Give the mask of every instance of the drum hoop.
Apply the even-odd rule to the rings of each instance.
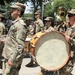
[[[36,37],[38,38],[33,46],[31,43],[31,46],[36,48],[36,45],[39,39],[47,33],[45,32],[39,32],[37,33],[42,33],[42,34],[39,38],[38,36]],[[33,35],[36,36],[38,34]]]
[[[49,71],[56,71],[56,70],[59,70],[61,68],[66,65],[67,62],[67,63],[70,57],[70,52],[72,51],[70,50],[70,46],[69,46],[69,54],[68,54],[68,57],[65,59],[65,62],[61,65],[60,66],[54,69],[48,69],[41,66],[37,61],[37,60],[36,60],[37,63],[42,68]],[[36,43],[35,43],[35,49],[36,49],[36,46],[41,37],[43,37],[46,34],[54,32],[53,33],[56,32],[56,33],[59,33],[62,34],[63,36],[65,38],[65,36],[61,33],[56,31],[51,31],[51,32],[45,32],[46,33],[40,36],[40,38],[36,41]],[[66,43],[69,45],[69,43],[67,42],[67,40],[65,39]],[[36,58],[36,55],[35,55],[35,58]],[[36,54],[36,53],[35,53]]]
[[[68,61],[70,57],[70,53],[68,57],[66,58],[68,59],[64,59],[66,60],[63,64],[58,67],[54,69],[48,69],[41,66],[37,61],[36,59],[36,61],[39,66],[44,69],[50,71],[55,71],[60,69],[64,66],[65,66]]]

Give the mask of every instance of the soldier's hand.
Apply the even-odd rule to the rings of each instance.
[[[66,35],[65,36],[66,39],[69,43],[70,41],[70,37]]]
[[[10,66],[14,66],[14,63],[8,60],[8,65]]]
[[[68,43],[69,42],[70,43],[71,38],[65,34],[63,33],[62,33],[65,37]]]

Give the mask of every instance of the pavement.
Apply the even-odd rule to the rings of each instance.
[[[21,66],[21,69],[19,73],[19,75],[37,75],[40,71],[40,67],[39,66],[29,67],[24,66],[29,63],[31,59],[29,58],[25,58],[24,57],[23,62]]]
[[[40,66],[27,67],[24,65],[28,64],[31,60],[30,58],[24,58],[22,63],[21,68],[19,74],[20,75],[38,75],[38,73],[39,73],[41,69],[40,70]],[[74,68],[72,72],[73,75],[75,75],[75,65],[74,63]],[[0,69],[0,75],[2,74],[2,69]]]
[[[30,58],[24,58],[22,63],[21,68],[19,74],[20,75],[37,75],[40,71],[40,67],[38,66],[28,67],[24,66],[29,63],[31,60]],[[2,69],[0,69],[0,75],[2,74]]]

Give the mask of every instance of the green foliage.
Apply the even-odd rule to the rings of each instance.
[[[54,8],[55,12],[59,6],[62,6],[67,10],[75,7],[75,3],[74,5],[75,1],[73,0],[54,0],[53,10]]]
[[[0,0],[0,4],[3,5],[5,5],[5,2],[9,3],[14,2],[19,2],[24,3],[29,0]]]
[[[43,17],[48,16],[53,16],[54,12],[56,12],[58,7],[61,6],[62,6],[67,10],[72,9],[70,8],[75,8],[75,0],[51,0],[49,1],[51,2],[45,5],[44,6],[44,13],[43,11],[44,15]],[[24,3],[28,1],[31,1],[33,5],[33,6],[32,10],[34,7],[33,15],[38,8],[42,9],[42,1],[44,0],[0,0],[0,4],[2,5],[0,10],[6,12],[9,16],[10,7],[9,7],[11,2],[18,2],[16,1]],[[24,18],[28,17],[31,16],[29,17],[35,16],[30,14],[31,15],[27,14],[25,14]],[[53,5],[52,6],[52,1],[53,1]],[[4,4],[4,8],[3,6]]]
[[[24,20],[28,17],[29,17],[33,18],[33,14],[24,14],[23,18]]]
[[[75,0],[53,0],[53,5],[50,4],[52,3],[48,3],[45,7],[44,14],[46,16],[50,16],[48,15],[53,16],[53,13],[57,11],[57,9],[59,6],[63,6],[66,10],[68,10],[72,8],[75,8]]]
[[[53,10],[52,7],[51,3],[47,3],[49,4],[45,5],[44,10],[44,17],[47,16],[51,15]]]

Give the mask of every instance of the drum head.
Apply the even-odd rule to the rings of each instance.
[[[64,66],[67,62],[69,59],[69,45],[64,36],[61,34],[57,32],[50,32],[45,34],[37,41],[35,49],[35,55],[37,63],[43,68],[47,70],[52,70],[50,71],[58,70]]]

